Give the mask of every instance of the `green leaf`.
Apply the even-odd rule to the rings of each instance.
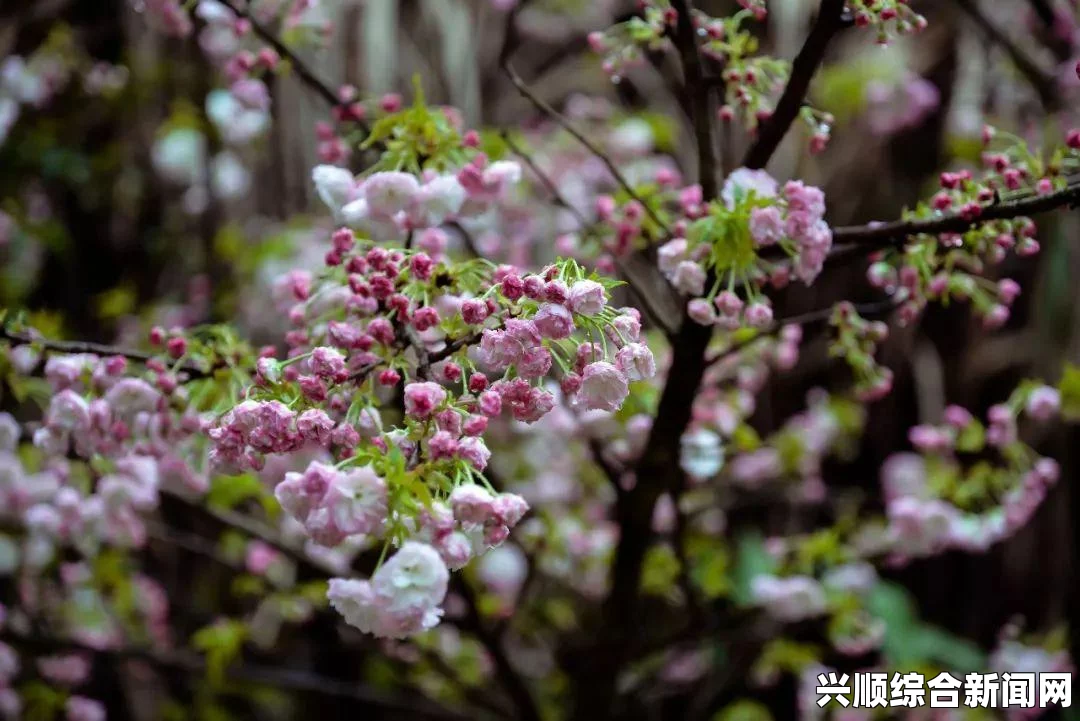
[[[248,473],[234,476],[217,476],[212,479],[207,499],[208,504],[216,507],[231,510],[240,504],[248,500],[257,500],[261,502],[269,495],[261,481],[253,474]]]
[[[649,549],[644,561],[642,577],[642,590],[646,593],[654,595],[666,595],[675,585],[681,566],[679,561],[671,547],[665,544],[655,545]]]
[[[748,424],[743,423],[736,427],[735,431],[732,436],[732,442],[736,449],[741,452],[748,452],[756,450],[761,447],[762,441],[756,430]]]
[[[23,717],[28,721],[52,721],[57,718],[63,709],[67,699],[67,695],[63,690],[55,689],[38,681],[33,681],[20,686],[21,698],[23,705]]]
[[[137,295],[133,288],[125,286],[119,286],[99,295],[96,300],[97,310],[99,316],[104,319],[114,319],[129,314],[134,311],[137,304]]]
[[[247,635],[246,625],[241,621],[226,619],[198,630],[192,637],[192,646],[205,654],[207,665],[207,678],[211,684],[220,686],[225,679],[225,669],[240,653]]]
[[[957,439],[956,446],[957,450],[967,453],[978,453],[985,447],[985,430],[983,425],[975,419],[962,430]]]
[[[910,667],[934,661],[958,672],[976,671],[985,664],[985,657],[981,650],[974,644],[919,620],[915,604],[909,593],[900,585],[883,582],[876,585],[867,598],[867,611],[886,622],[886,631],[882,649],[891,664],[897,667]]]
[[[706,597],[711,599],[721,597],[730,592],[732,585],[731,574],[731,561],[727,551],[723,546],[719,546],[711,541],[693,556],[691,575],[696,585]]]
[[[1064,369],[1062,377],[1058,384],[1061,400],[1062,415],[1066,420],[1073,421],[1080,420],[1080,367],[1067,362]]]
[[[741,699],[732,703],[712,716],[712,721],[771,721],[773,717],[767,707],[759,701],[748,699]]]
[[[747,533],[740,537],[737,544],[735,563],[732,575],[732,597],[738,604],[749,605],[753,602],[752,591],[752,582],[757,576],[774,574],[777,567],[776,560],[766,549],[764,540],[758,533]]]

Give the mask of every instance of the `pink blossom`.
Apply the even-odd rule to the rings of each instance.
[[[494,516],[493,497],[487,490],[477,484],[468,484],[459,486],[452,492],[449,500],[454,516],[459,522],[482,525]]]
[[[721,193],[721,198],[729,209],[734,208],[740,198],[746,197],[751,193],[759,199],[768,199],[777,196],[778,184],[768,173],[762,170],[752,170],[745,168],[739,168],[731,173],[726,180]]]
[[[539,308],[533,319],[536,327],[542,336],[554,340],[559,340],[569,337],[574,329],[574,321],[571,313],[565,306],[553,303],[544,303]]]
[[[408,210],[410,219],[416,227],[428,227],[437,226],[454,217],[460,212],[467,196],[466,190],[454,175],[438,176],[414,191],[411,204]]]
[[[758,247],[766,247],[774,245],[780,241],[784,234],[784,222],[780,210],[775,206],[768,206],[764,208],[754,208],[751,212],[749,227],[751,235]]]
[[[545,376],[550,370],[552,365],[552,357],[550,352],[545,348],[541,346],[526,351],[518,363],[517,369],[520,375],[525,378],[537,378]]]
[[[582,280],[576,282],[570,287],[568,304],[573,312],[581,315],[590,316],[596,315],[602,311],[606,304],[606,295],[603,287],[600,283],[590,280]]]
[[[691,261],[682,261],[677,264],[669,279],[674,287],[681,292],[688,295],[700,295],[703,291],[706,278],[706,273],[699,263]]]
[[[685,238],[676,238],[669,241],[660,247],[657,252],[658,264],[661,271],[666,274],[672,274],[680,262],[687,259],[688,243]]]
[[[1036,421],[1044,422],[1052,419],[1060,409],[1060,394],[1057,389],[1047,386],[1040,386],[1031,391],[1026,404],[1026,412]]]
[[[315,542],[328,546],[335,546],[342,542],[346,537],[359,534],[376,535],[382,532],[388,513],[388,492],[385,480],[377,474],[371,466],[364,466],[334,475],[330,480],[325,492],[318,505],[307,517],[303,523]]]
[[[407,540],[400,550],[379,568],[368,582],[331,579],[328,597],[331,603],[343,616],[347,622],[368,633],[393,638],[404,638],[437,625],[442,613],[440,606],[446,595],[449,576],[449,570],[437,551],[429,545]]]
[[[705,298],[697,298],[690,301],[687,306],[687,312],[690,318],[698,324],[707,326],[712,325],[716,322],[716,313],[712,305]]]
[[[629,394],[627,375],[614,365],[604,361],[597,361],[586,366],[582,374],[582,383],[578,397],[587,409],[614,411],[620,407]]]
[[[457,531],[443,535],[435,541],[434,546],[450,570],[458,570],[466,566],[473,557],[473,545],[468,536],[461,532]]]
[[[502,404],[501,394],[493,390],[489,390],[481,393],[479,397],[479,408],[484,415],[490,417],[498,416],[501,412]]]
[[[369,213],[376,218],[391,218],[400,212],[405,211],[411,206],[420,188],[416,177],[408,173],[392,171],[376,173],[368,177],[361,189]]]
[[[313,460],[303,473],[293,472],[286,473],[284,480],[277,485],[274,492],[279,503],[286,512],[300,522],[304,524],[312,511],[321,504],[330,486],[337,479],[338,471],[334,468]]]
[[[66,717],[67,721],[105,721],[106,717],[106,711],[104,705],[97,701],[78,695],[73,695],[67,699],[65,706]]]
[[[485,469],[491,456],[491,452],[487,447],[482,438],[472,436],[461,439],[458,448],[458,455],[476,469],[481,471]],[[476,419],[486,421],[487,419],[481,416]]]
[[[763,448],[758,450],[736,456],[731,463],[731,473],[734,481],[748,487],[759,487],[765,482],[779,476],[783,471],[783,464],[779,452],[772,448]]]
[[[656,363],[652,352],[647,345],[639,343],[630,343],[619,350],[616,356],[616,367],[624,373],[629,381],[635,381],[646,380],[653,377],[656,372]]]
[[[404,389],[405,409],[408,414],[419,419],[430,418],[437,407],[441,405],[446,399],[448,393],[439,385],[432,382],[408,383]]]
[[[510,493],[503,493],[495,497],[491,504],[492,517],[500,523],[510,528],[515,527],[529,509],[529,505],[522,496]]]
[[[469,299],[462,302],[460,310],[463,319],[467,324],[476,325],[482,323],[487,317],[489,313],[487,305],[483,300]]]
[[[156,410],[161,397],[160,393],[143,380],[135,378],[124,378],[111,387],[104,397],[115,415],[122,418],[129,419],[139,412],[151,412]]]
[[[336,214],[347,204],[354,199],[356,191],[356,183],[352,174],[346,169],[329,165],[320,165],[313,169],[312,177],[317,193],[322,201]]]

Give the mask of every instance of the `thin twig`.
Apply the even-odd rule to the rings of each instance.
[[[214,508],[204,503],[195,501],[178,494],[170,493],[178,502],[227,528],[238,530],[271,546],[316,576],[333,576],[338,575],[333,567],[310,557],[300,548],[287,542],[272,528],[253,518],[230,510]]]
[[[1052,112],[1060,106],[1060,98],[1054,78],[1046,72],[1032,59],[1000,28],[981,11],[976,0],[954,0],[958,7],[967,14],[989,39],[1002,48],[1016,67],[1032,86],[1045,109]]]
[[[454,589],[464,600],[469,631],[473,632],[489,653],[494,663],[496,675],[514,704],[517,713],[515,718],[525,721],[540,721],[541,715],[538,707],[528,687],[513,665],[503,646],[501,637],[487,629],[480,614],[476,598],[468,584],[459,575],[453,579]]]
[[[846,24],[844,13],[845,0],[823,0],[815,23],[804,45],[793,62],[790,77],[783,93],[771,117],[759,128],[757,139],[748,150],[742,163],[746,168],[763,169],[772,157],[798,115],[811,82],[823,60],[830,41]]]
[[[73,341],[53,340],[37,337],[31,333],[14,331],[0,325],[0,341],[7,341],[14,347],[28,345],[37,347],[46,352],[66,354],[90,354],[102,357],[111,357],[120,356],[132,361],[144,364],[156,358],[160,358],[160,355],[111,345],[82,341]],[[210,370],[185,364],[176,370],[185,373],[192,379],[210,377],[216,368]]]
[[[578,232],[587,235],[593,232],[595,225],[590,223],[580,211],[565,199],[552,179],[538,164],[529,152],[523,148],[512,139],[508,132],[504,130],[502,136],[507,145],[514,154],[521,158],[524,163],[538,178],[551,195],[555,205],[571,212],[579,225]],[[633,274],[629,267],[618,257],[614,261],[622,276],[633,291],[653,323],[669,337],[673,335],[675,329],[665,320],[664,315],[656,305],[651,294],[641,286],[641,282]]]
[[[537,177],[551,195],[555,205],[569,211],[575,218],[579,225],[579,230],[585,231],[591,224],[580,210],[567,201],[552,179],[538,165],[532,155],[515,142],[508,131],[502,130],[500,134],[503,140],[513,153],[518,156]]]
[[[499,60],[501,68],[521,95],[531,102],[538,110],[552,119],[595,156],[602,161],[616,182],[631,198],[640,203],[648,216],[664,233],[667,237],[672,237],[672,231],[663,220],[637,192],[618,168],[609,155],[593,142],[552,106],[537,95],[525,82],[511,64],[510,59],[517,46],[516,14],[525,3],[521,3],[512,11],[508,13],[504,43]]]
[[[229,8],[235,15],[248,21],[256,35],[271,46],[281,57],[287,59],[292,69],[300,80],[332,107],[336,107],[342,104],[334,90],[317,76],[298,55],[294,52],[272,31],[256,19],[246,10],[239,7],[234,0],[219,0],[222,4]],[[360,124],[367,132],[369,127],[361,120]]]

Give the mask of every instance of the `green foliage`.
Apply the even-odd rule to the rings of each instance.
[[[711,599],[723,597],[729,593],[732,587],[731,570],[731,557],[727,548],[709,536],[688,541],[687,553],[691,561],[691,579],[705,597]]]
[[[867,608],[872,615],[884,621],[886,626],[882,650],[890,665],[897,668],[911,668],[919,664],[939,663],[958,672],[974,672],[983,667],[986,661],[985,654],[974,644],[919,620],[914,602],[909,593],[900,585],[880,581],[873,589],[867,599]]]
[[[231,510],[245,502],[253,500],[259,502],[268,514],[274,514],[277,509],[276,502],[259,478],[253,472],[230,476],[220,475],[212,477],[206,500],[209,506],[222,509]]]
[[[418,75],[414,79],[414,101],[412,106],[380,118],[372,127],[370,134],[361,147],[368,148],[382,144],[385,149],[379,161],[372,167],[370,172],[393,170],[418,173],[427,168],[442,170],[462,165],[468,160],[461,146],[461,138],[443,109],[428,107]]]
[[[786,673],[797,676],[806,668],[817,663],[821,657],[821,649],[814,645],[797,642],[786,638],[776,638],[767,642],[753,667],[752,675],[757,678],[770,678],[782,673]]]
[[[1064,418],[1070,421],[1080,420],[1080,367],[1071,363],[1066,363],[1062,376],[1058,384],[1058,388],[1061,398],[1061,411]]]
[[[50,686],[40,681],[32,681],[22,685],[19,689],[23,706],[23,718],[27,721],[52,721],[61,717],[68,695],[65,691]]]
[[[758,533],[746,533],[738,539],[732,576],[732,591],[731,595],[735,602],[742,605],[749,605],[753,602],[752,589],[753,580],[760,575],[769,575],[774,573],[778,567],[776,561],[766,548],[764,540]]]
[[[642,573],[641,585],[644,592],[653,595],[666,595],[674,586],[679,575],[681,565],[674,551],[668,544],[658,544],[651,547],[645,557]]]
[[[747,699],[740,699],[730,704],[712,716],[712,721],[772,721],[772,715],[766,706],[759,701]]]
[[[196,631],[191,640],[192,646],[205,654],[207,679],[213,686],[220,686],[224,681],[226,667],[239,656],[248,634],[247,626],[241,621],[226,619]]]

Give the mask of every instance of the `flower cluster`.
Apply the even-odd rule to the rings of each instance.
[[[659,268],[680,292],[697,297],[690,301],[688,312],[696,322],[706,325],[717,324],[730,330],[745,326],[763,328],[772,324],[773,316],[769,302],[759,288],[766,280],[779,287],[789,282],[792,273],[806,284],[812,283],[820,272],[832,244],[832,232],[823,219],[825,208],[824,195],[820,190],[793,180],[782,187],[765,172],[741,169],[731,174],[725,183],[720,201],[687,209],[689,217],[696,218],[685,230],[685,236],[670,240],[658,250]],[[778,249],[790,258],[790,264],[765,261],[758,252],[767,249]],[[750,301],[745,303],[735,292],[737,283]],[[705,284],[710,275],[715,279],[712,288],[705,295]],[[721,290],[721,281],[727,281],[727,289]]]
[[[878,35],[878,43],[886,44],[893,35],[902,36],[920,32],[927,27],[927,20],[911,8],[908,0],[855,0],[849,3],[857,26],[876,28]]]
[[[869,321],[863,318],[850,302],[841,302],[834,307],[830,321],[836,335],[829,348],[830,356],[844,358],[854,373],[856,384],[854,390],[857,397],[865,401],[879,400],[892,390],[893,372],[875,361],[877,346],[888,338],[889,330],[887,323],[880,321]]]
[[[982,133],[987,149],[982,159],[988,170],[978,179],[970,170],[948,171],[940,175],[940,191],[908,216],[912,220],[941,218],[947,214],[956,215],[972,224],[965,232],[936,235],[913,235],[902,249],[884,251],[873,256],[867,275],[871,285],[886,291],[899,307],[901,324],[914,323],[928,302],[969,301],[988,329],[1000,328],[1008,321],[1011,306],[1020,293],[1020,286],[1010,278],[994,281],[984,276],[986,266],[1001,264],[1011,251],[1020,257],[1031,257],[1040,251],[1035,224],[1028,216],[980,222],[985,209],[1011,196],[1034,194],[1045,195],[1065,187],[1065,173],[1078,166],[1080,154],[1067,144],[1045,160],[1032,153],[1021,140],[987,126]],[[1080,132],[1069,135],[1080,148]]]
[[[613,83],[619,83],[628,71],[643,64],[647,53],[657,52],[668,46],[667,36],[674,25],[677,16],[672,8],[653,0],[646,0],[641,3],[641,16],[635,16],[625,22],[613,25],[602,31],[591,32],[588,36],[588,42],[592,51],[602,56],[602,69],[611,79]]]
[[[393,171],[377,172],[359,182],[346,170],[332,166],[318,166],[313,172],[313,178],[318,194],[339,221],[378,240],[399,238],[410,232],[436,228],[446,222],[483,213],[521,179],[521,167],[513,161],[498,161],[488,164],[484,155],[478,155],[473,161],[456,173],[440,175],[433,173],[424,174],[422,183],[414,174]]]
[[[1060,404],[1058,390],[1030,382],[1021,386],[1006,403],[990,407],[985,426],[963,407],[948,406],[943,425],[919,425],[910,429],[909,440],[920,454],[904,453],[893,455],[881,469],[888,519],[887,546],[898,560],[936,553],[950,547],[979,552],[1014,533],[1028,522],[1060,475],[1058,464],[1050,458],[1039,458],[1018,438],[1017,419],[1022,411],[1034,420],[1045,421],[1057,415]],[[995,449],[1007,463],[998,467],[982,461],[964,468],[957,455],[983,454],[987,449]]]
[[[329,457],[287,474],[274,487],[279,503],[311,542],[331,548],[362,538],[401,548],[368,582],[336,581],[330,597],[350,622],[379,635],[410,635],[433,625],[440,616],[440,592],[397,598],[383,579],[396,574],[396,557],[438,558],[442,568],[455,570],[503,542],[529,507],[519,495],[489,493],[480,476],[492,456],[483,438],[490,422],[506,414],[523,423],[537,423],[556,407],[554,380],[569,403],[583,411],[616,412],[629,395],[631,383],[652,379],[657,363],[642,336],[638,312],[608,307],[608,288],[572,261],[551,265],[534,275],[480,261],[450,266],[443,261],[442,223],[487,211],[520,179],[520,167],[508,161],[489,163],[479,153],[455,171],[435,173],[376,172],[359,181],[344,169],[320,165],[312,175],[317,192],[339,220],[354,227],[335,230],[320,278],[298,270],[283,277],[276,290],[295,329],[285,334],[290,356],[282,362],[267,353],[256,364],[255,384],[209,428],[211,462],[220,467],[262,469],[271,459],[315,448]],[[385,425],[381,409],[400,387],[401,425]],[[419,249],[395,250],[373,242],[415,235]]]
[[[200,415],[186,409],[186,394],[174,374],[157,362],[152,385],[147,378],[129,375],[127,360],[118,356],[104,358],[90,355],[51,355],[43,368],[53,393],[41,423],[33,434],[33,443],[48,462],[32,468],[14,454],[19,432],[10,416],[1,416],[3,469],[0,473],[0,489],[5,514],[23,523],[28,530],[26,560],[39,567],[51,561],[59,547],[72,546],[92,556],[103,543],[120,546],[142,546],[147,536],[141,515],[157,507],[159,488],[188,495],[204,492],[209,482],[199,453]],[[85,461],[91,461],[91,485],[84,483]]]

